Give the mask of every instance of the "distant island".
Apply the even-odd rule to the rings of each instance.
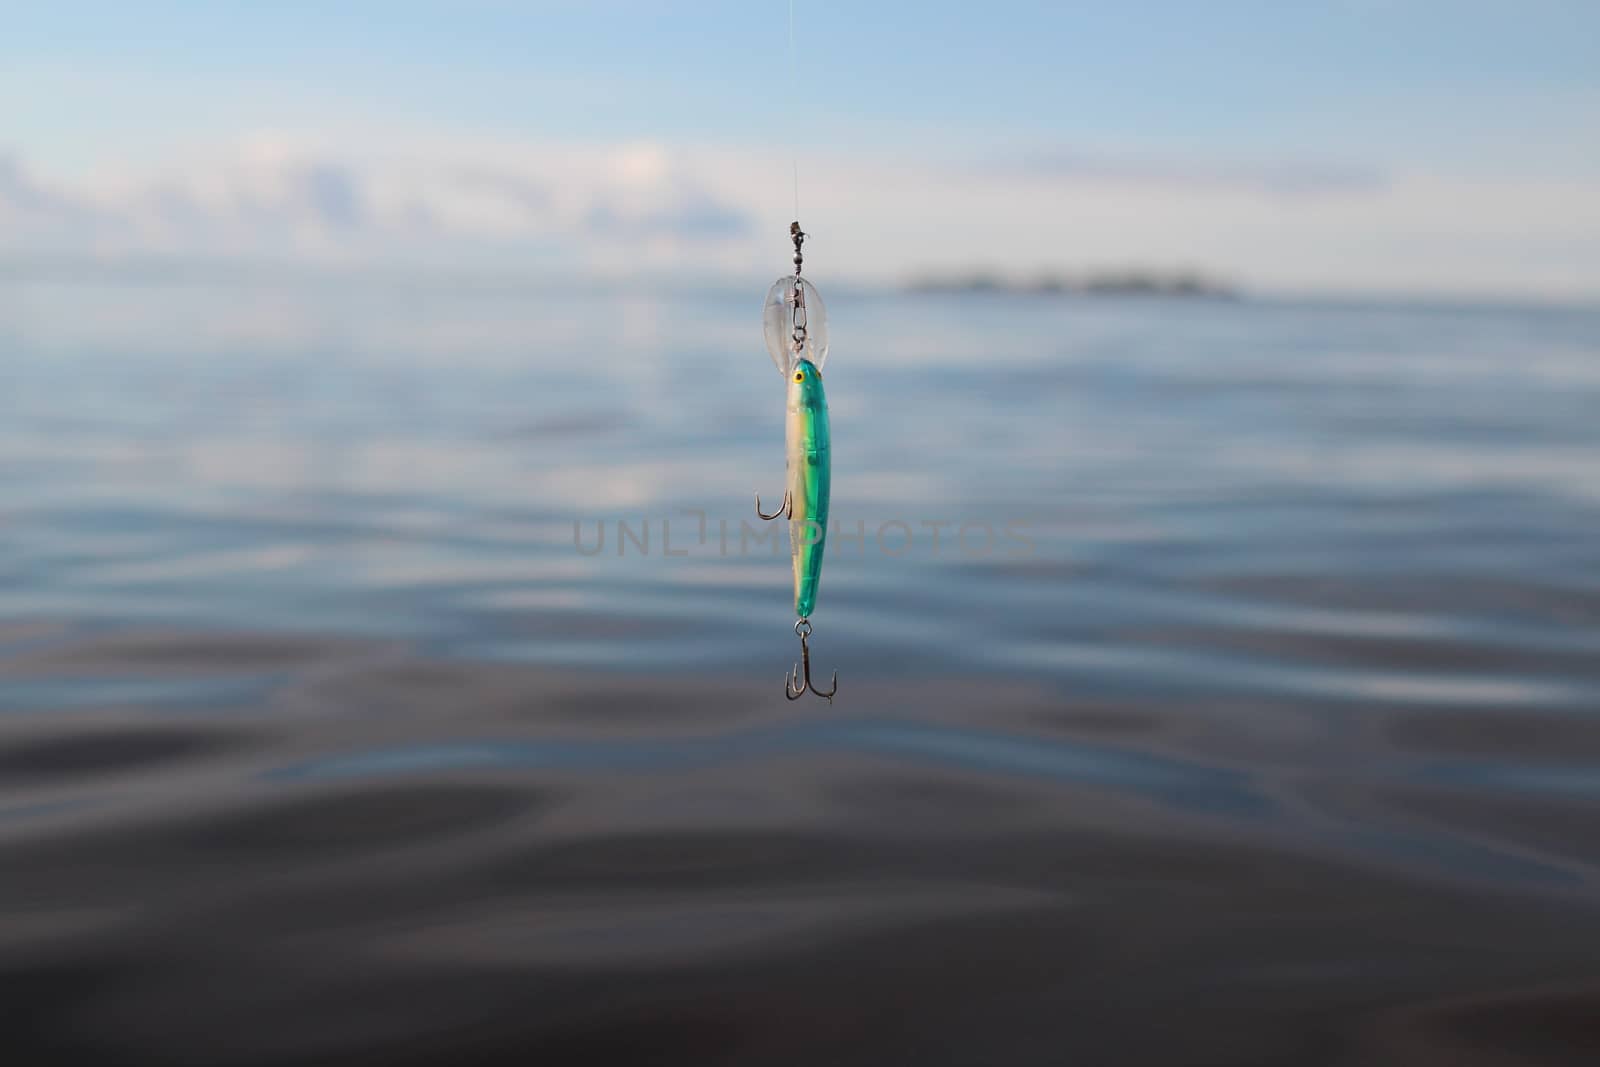
[[[1114,295],[1195,297],[1215,299],[1238,299],[1238,289],[1227,283],[1192,271],[1163,272],[1140,270],[1119,270],[1076,274],[1054,274],[1023,278],[992,272],[976,271],[960,274],[923,274],[912,279],[906,287],[913,292],[1011,293],[1037,295]]]

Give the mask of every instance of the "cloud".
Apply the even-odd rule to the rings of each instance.
[[[364,220],[366,206],[359,179],[344,167],[327,163],[313,163],[302,168],[290,178],[296,212],[308,215],[322,225],[332,229],[356,230]]]
[[[0,265],[165,263],[369,266],[591,277],[768,280],[789,267],[788,223],[793,217],[788,153],[768,145],[526,140],[481,135],[266,133],[166,153],[150,162],[108,157],[69,175],[0,153]],[[1060,150],[979,166],[897,151],[808,152],[800,187],[808,266],[818,281],[894,282],[915,274],[989,267],[1017,275],[1088,268],[1199,269],[1263,288],[1600,297],[1600,190],[1584,178],[1485,178],[1354,164],[1165,158]]]
[[[33,177],[16,154],[0,152],[0,219],[39,219],[64,214],[82,214],[88,210],[87,205],[75,202],[70,195]]]
[[[1284,196],[1338,193],[1361,193],[1378,191],[1387,184],[1387,177],[1376,167],[1312,160],[1283,160],[1272,162],[1231,162],[1118,155],[1095,155],[1067,148],[1029,155],[1002,168],[1022,175],[1071,181],[1116,182],[1181,188],[1254,191]]]
[[[719,239],[743,236],[751,231],[751,220],[746,213],[723,204],[702,192],[696,191],[684,194],[672,205],[635,211],[610,200],[600,199],[584,218],[584,225],[594,235],[648,238],[665,236],[695,239]]]
[[[752,224],[747,208],[708,186],[676,156],[657,146],[433,145],[419,150],[263,135],[138,171],[111,163],[88,180],[38,176],[14,155],[0,155],[0,252],[13,262],[31,256],[105,258],[155,254],[248,259],[254,257],[404,262],[443,255],[465,262],[479,252],[513,253],[519,248],[581,268],[607,261],[632,243],[645,242],[654,256],[690,256],[747,235]]]

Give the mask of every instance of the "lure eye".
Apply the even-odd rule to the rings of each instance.
[[[794,382],[803,382],[805,375],[804,371],[798,371],[794,377]]]

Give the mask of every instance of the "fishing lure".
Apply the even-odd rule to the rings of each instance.
[[[801,642],[801,661],[785,679],[785,695],[792,701],[808,691],[830,702],[837,691],[837,671],[827,693],[815,687],[811,682],[808,639],[813,631],[810,616],[815,607],[826,543],[831,484],[830,426],[821,369],[829,351],[825,309],[817,290],[802,275],[804,234],[797,220],[789,228],[794,247],[794,275],[779,278],[768,291],[763,315],[766,344],[775,364],[787,380],[787,481],[782,505],[772,514],[763,513],[758,492],[755,501],[757,515],[764,520],[788,517],[795,593],[796,632]]]

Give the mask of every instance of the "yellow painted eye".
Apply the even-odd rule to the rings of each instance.
[[[804,371],[800,371],[795,374],[794,381],[797,382],[802,382],[805,376]]]

